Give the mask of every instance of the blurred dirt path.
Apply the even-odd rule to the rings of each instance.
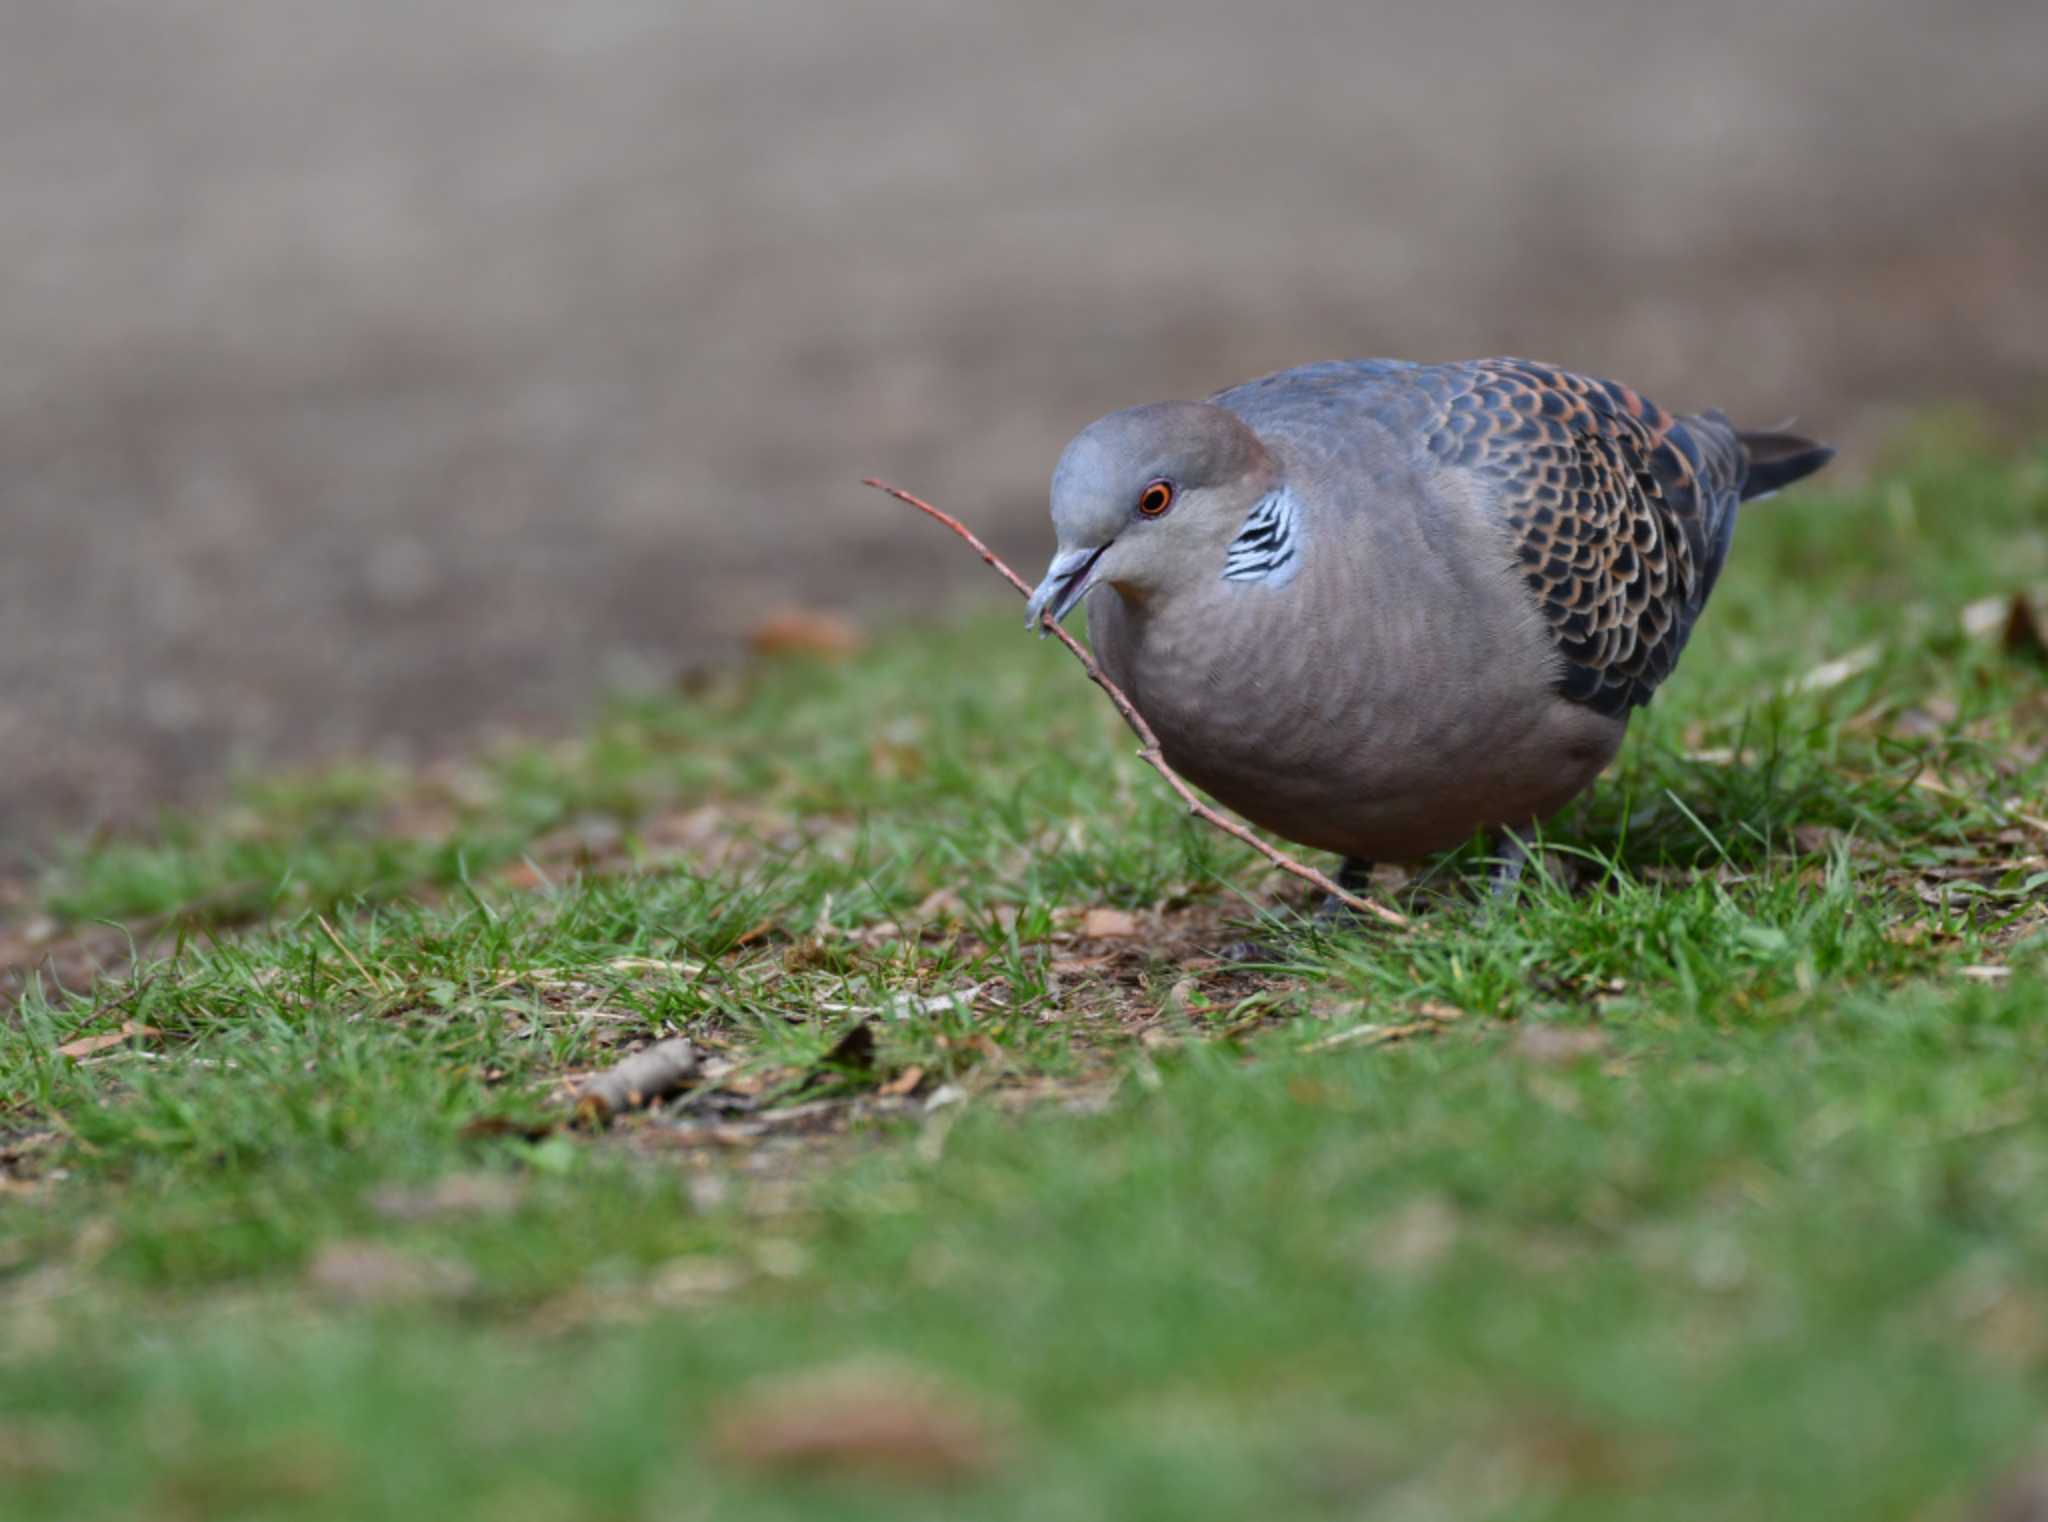
[[[887,616],[992,594],[974,567],[856,484],[881,473],[971,517],[1022,564],[1043,552],[1043,483],[1062,440],[1097,412],[1332,355],[1529,352],[1623,375],[1658,397],[1865,441],[1905,409],[1956,396],[2026,406],[2048,371],[2047,7],[2034,0],[1742,0],[1678,13],[1612,0],[1485,4],[976,5],[507,0],[106,0],[0,9],[0,853],[214,787],[235,766],[372,749],[462,750],[492,727],[563,727],[604,691],[725,655],[763,607],[785,601]]]

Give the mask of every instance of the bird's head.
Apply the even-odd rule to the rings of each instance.
[[[1045,576],[1030,598],[1026,626],[1038,629],[1043,613],[1062,619],[1094,586],[1108,584],[1131,601],[1141,603],[1182,583],[1219,575],[1225,550],[1251,508],[1278,483],[1279,469],[1255,432],[1228,410],[1206,403],[1170,402],[1136,407],[1108,415],[1089,425],[1067,445],[1051,481],[1051,510],[1059,544]]]

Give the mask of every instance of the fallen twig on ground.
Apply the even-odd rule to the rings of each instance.
[[[699,1060],[694,1044],[683,1038],[669,1038],[631,1056],[609,1070],[588,1080],[577,1093],[576,1108],[578,1117],[600,1127],[621,1111],[642,1107],[678,1089],[698,1072]]]
[[[1276,849],[1245,826],[1224,816],[1201,800],[1188,783],[1166,762],[1157,736],[1129,698],[1102,669],[1090,652],[1048,615],[1043,615],[1044,626],[1074,655],[1093,682],[1103,690],[1142,745],[1138,755],[1159,774],[1194,814],[1218,829],[1250,846],[1279,868],[1319,888],[1351,908],[1399,928],[1408,925],[1406,917],[1374,901],[1344,889],[1326,875]],[[877,479],[865,478],[863,484],[883,492],[935,519],[958,535],[1023,596],[1029,597],[1032,589],[1008,565],[957,519],[904,490]]]

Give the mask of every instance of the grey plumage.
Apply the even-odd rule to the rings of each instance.
[[[1308,366],[1256,380],[1199,403],[1157,403],[1100,418],[1071,442],[1053,476],[1052,511],[1060,547],[1031,604],[1031,622],[1088,598],[1090,635],[1104,665],[1155,728],[1170,764],[1236,811],[1290,839],[1360,859],[1406,859],[1458,843],[1482,827],[1521,828],[1548,815],[1588,785],[1618,749],[1629,716],[1670,674],[1723,566],[1740,502],[1793,482],[1825,464],[1832,451],[1790,434],[1740,434],[1717,411],[1677,418],[1625,387],[1530,361],[1495,359],[1432,367],[1380,360]]]

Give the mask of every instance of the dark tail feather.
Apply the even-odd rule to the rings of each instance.
[[[1745,454],[1747,470],[1740,496],[1745,501],[1770,494],[1819,470],[1835,456],[1833,448],[1794,434],[1770,431],[1739,432],[1737,436]]]

